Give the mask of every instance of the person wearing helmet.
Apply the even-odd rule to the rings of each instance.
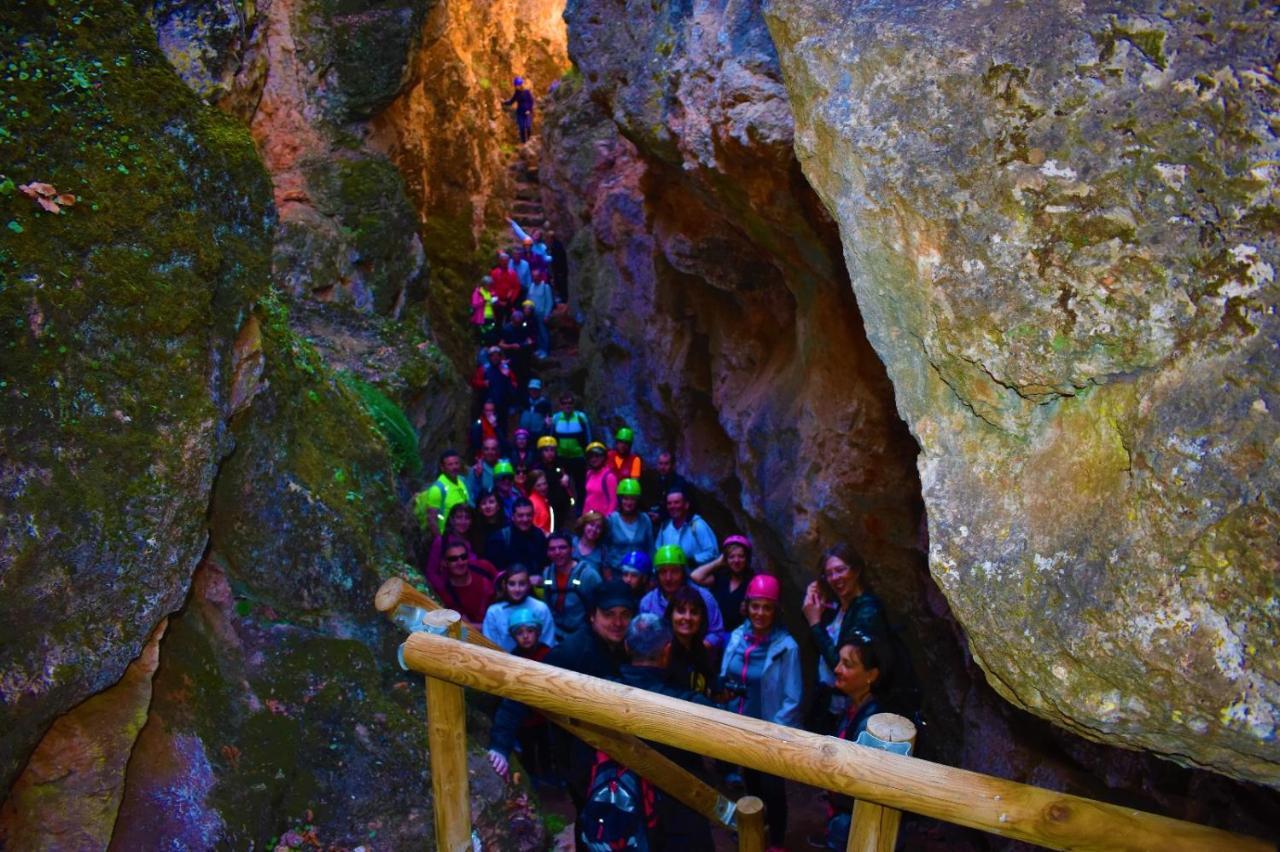
[[[534,439],[529,430],[521,427],[516,429],[513,434],[511,446],[508,455],[514,465],[518,467],[523,466],[526,470],[535,466],[538,460],[537,452],[533,443]]]
[[[606,449],[601,442],[591,442],[586,449],[586,461],[587,469],[584,483],[585,487],[582,509],[584,514],[597,511],[603,518],[611,514],[616,510],[618,477],[606,464]]]
[[[720,557],[691,571],[692,582],[708,588],[720,606],[727,630],[733,631],[745,619],[745,596],[746,588],[754,573],[751,567],[752,545],[746,537],[739,535],[727,536],[722,545]]]
[[[680,491],[669,491],[665,498],[668,520],[659,528],[654,543],[659,547],[669,544],[679,545],[695,568],[713,561],[718,555],[717,539],[713,530],[699,515],[692,513],[687,494]]]
[[[515,738],[520,750],[522,764],[532,777],[535,784],[552,783],[554,769],[548,725],[544,717],[537,713],[531,713],[516,732]],[[519,606],[511,612],[507,625],[512,655],[541,662],[547,657],[551,649],[541,638],[550,634],[536,611],[526,606]],[[528,598],[526,603],[536,602],[534,598]]]
[[[598,586],[587,599],[587,626],[554,647],[542,662],[571,671],[608,680],[618,680],[621,666],[627,662],[625,643],[627,631],[635,611],[629,589],[620,582],[607,582]],[[489,762],[500,776],[507,777],[509,768],[508,757],[515,745],[517,732],[532,711],[524,704],[505,698],[499,705],[490,731]],[[565,777],[571,798],[577,807],[584,802],[595,751],[574,738],[562,756],[565,761]]]
[[[780,584],[774,576],[758,574],[749,581],[745,595],[748,618],[730,635],[720,669],[718,698],[727,710],[777,724],[799,727],[802,695],[802,671],[798,645],[780,624]],[[774,776],[748,769],[744,773],[747,790],[762,799],[766,806],[770,849],[782,849],[787,827],[787,805],[783,780]]]
[[[706,589],[689,583],[686,555],[679,546],[670,544],[658,547],[653,561],[658,585],[641,598],[640,611],[663,616],[671,596],[678,590],[686,587],[693,588],[703,599],[707,607],[707,634],[704,641],[708,648],[717,651],[724,647],[728,633],[724,630],[722,614],[712,595]]]
[[[670,659],[677,645],[671,625],[651,614],[641,614],[633,618],[627,632],[625,644],[630,662],[620,668],[620,680],[625,685],[708,707],[714,706],[701,692],[674,682],[669,676]],[[655,798],[654,807],[661,836],[660,848],[674,850],[712,850],[715,846],[708,819],[660,791]],[[699,755],[667,746],[655,745],[657,751],[695,776],[702,774],[702,760]]]
[[[518,76],[513,79],[513,93],[511,97],[501,103],[503,107],[515,106],[515,117],[520,143],[524,144],[528,141],[532,128],[532,119],[534,107],[534,98],[525,81],[522,77]]]
[[[554,645],[554,622],[549,606],[531,595],[530,569],[522,563],[514,563],[505,571],[498,575],[496,583],[496,601],[487,607],[482,626],[484,635],[507,652],[514,652],[517,646],[515,631],[518,622],[536,624],[541,638],[548,646]]]
[[[541,378],[533,377],[528,379],[523,400],[519,407],[517,427],[525,430],[529,433],[531,440],[537,441],[548,432],[551,413],[550,403],[543,394],[543,384]]]
[[[653,571],[651,559],[646,551],[630,551],[622,557],[618,564],[618,571],[621,575],[621,579],[632,591],[637,603],[648,593],[652,580]]]
[[[509,460],[504,458],[499,460],[494,467],[495,492],[503,508],[504,514],[507,518],[511,518],[515,501],[522,496],[514,484],[515,472],[514,467]]]
[[[639,481],[642,475],[642,462],[640,457],[632,452],[634,433],[630,427],[624,426],[616,430],[614,448],[608,452],[607,465],[615,471],[620,480],[628,478]]]
[[[646,554],[652,552],[654,547],[654,533],[652,523],[648,516],[640,511],[641,485],[636,479],[622,479],[617,488],[617,510],[607,517],[606,549],[604,561],[607,568],[619,566],[624,556],[633,551],[639,551]]]
[[[567,468],[558,455],[558,443],[556,438],[545,434],[537,443],[539,458],[537,465],[547,476],[549,489],[548,498],[558,527],[572,523],[572,512],[576,506],[576,492]]]

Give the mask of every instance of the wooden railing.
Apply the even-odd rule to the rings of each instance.
[[[438,849],[456,852],[470,847],[470,816],[466,793],[464,722],[460,711],[463,686],[523,702],[605,751],[706,816],[737,827],[743,849],[759,841],[759,801],[739,803],[742,819],[736,820],[732,806],[708,805],[710,787],[669,762],[643,766],[645,756],[662,757],[634,738],[639,737],[850,796],[873,808],[854,809],[861,822],[850,834],[849,850],[892,849],[893,838],[876,831],[870,820],[896,831],[896,811],[907,811],[1055,849],[1208,850],[1259,850],[1276,848],[1263,841],[1208,827],[860,746],[850,742],[697,705],[508,655],[468,632],[468,642],[458,641],[460,617],[395,579],[379,590],[377,606],[389,615],[406,605],[432,610],[430,626],[445,633],[412,632],[400,650],[405,667],[426,675]],[[632,751],[613,750],[623,744]]]

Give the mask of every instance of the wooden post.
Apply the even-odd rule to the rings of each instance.
[[[738,800],[735,811],[738,837],[738,852],[763,852],[766,848],[764,802],[756,796],[744,796]]]
[[[733,811],[733,805],[716,790],[634,736],[597,725],[544,711],[544,716],[591,746],[610,755],[697,813],[723,826],[732,827],[729,816]],[[375,607],[392,618],[400,606],[412,606],[426,611],[428,621],[434,613],[447,610],[400,578],[391,578],[383,583],[375,596]],[[466,641],[471,644],[494,650],[502,650],[479,631],[467,630]]]
[[[855,802],[852,817],[852,823],[847,845],[847,852],[894,852],[901,819],[901,811],[860,799]],[[895,714],[883,713],[872,716],[867,722],[867,732],[877,739],[887,743],[907,743],[913,749],[917,734],[914,724],[904,717]]]
[[[412,633],[403,646],[404,660],[415,671],[520,701],[541,710],[571,716],[651,740],[859,798],[1008,837],[1059,849],[1159,849],[1165,852],[1180,850],[1275,850],[1275,844],[1213,828],[882,751],[617,684],[426,633]]]
[[[464,689],[454,684],[428,676],[426,680],[426,696],[428,719],[428,736],[431,762],[436,848],[442,852],[468,852],[472,848],[466,740]],[[461,616],[449,609],[430,612],[425,620],[428,629],[437,630],[456,639],[460,636]]]

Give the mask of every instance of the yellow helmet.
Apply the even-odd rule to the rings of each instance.
[[[539,450],[546,447],[558,447],[558,442],[556,438],[551,436],[544,436],[539,438],[536,445]]]

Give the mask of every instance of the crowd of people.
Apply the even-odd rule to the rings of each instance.
[[[798,607],[808,634],[796,638],[782,623],[783,591],[778,578],[757,568],[752,540],[739,533],[721,538],[695,509],[692,488],[676,470],[673,452],[662,450],[649,463],[636,452],[633,428],[601,429],[567,389],[558,393],[554,409],[537,369],[550,352],[549,318],[564,298],[563,248],[548,229],[528,233],[511,221],[516,246],[498,252],[497,264],[475,289],[472,318],[478,345],[473,422],[466,451],[449,449],[439,455],[439,476],[414,497],[414,510],[424,535],[421,571],[436,595],[509,653],[771,722],[854,739],[877,711],[896,667],[883,606],[866,585],[864,562],[852,548],[840,544],[824,553]],[[494,769],[505,776],[514,751],[535,781],[566,788],[577,809],[578,848],[615,848],[618,821],[599,816],[596,785],[612,772],[611,808],[626,769],[548,725],[525,706],[505,699],[496,709],[488,754]],[[660,849],[712,849],[709,822],[659,791],[635,791],[647,844]],[[771,848],[781,848],[789,816],[781,778],[718,763],[714,770],[731,793],[749,792],[765,801]],[[815,845],[844,849],[851,802],[832,798],[826,834]],[[806,704],[799,638],[817,648],[816,686]],[[700,776],[708,773],[699,756],[667,750],[673,760]]]

